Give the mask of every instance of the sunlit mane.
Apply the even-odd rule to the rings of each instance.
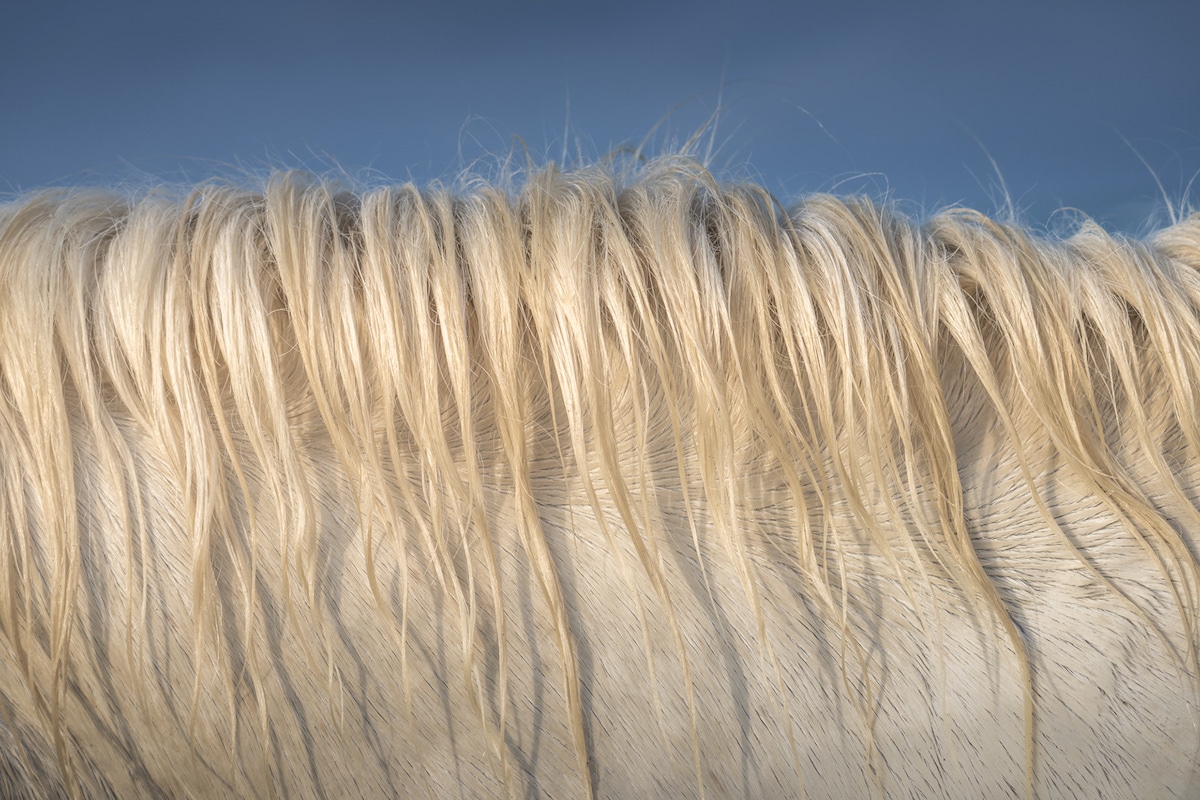
[[[946,211],[919,223],[865,200],[815,196],[786,209],[757,185],[721,183],[692,161],[662,158],[636,170],[547,168],[520,184],[354,190],[302,174],[279,174],[255,191],[219,184],[135,197],[82,189],[33,194],[0,207],[0,795],[7,797],[539,797],[1180,796],[1200,788],[1194,769],[1200,744],[1200,216],[1137,240],[1110,236],[1091,222],[1055,241],[965,210]]]

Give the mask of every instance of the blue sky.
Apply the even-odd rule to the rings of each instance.
[[[281,167],[340,170],[371,181],[444,178],[478,159],[508,153],[517,136],[537,159],[591,158],[650,137],[652,152],[685,140],[717,112],[712,165],[728,174],[753,177],[786,201],[816,190],[871,194],[930,209],[957,202],[994,212],[1003,202],[995,165],[1027,223],[1054,226],[1057,208],[1078,208],[1112,228],[1135,232],[1163,206],[1155,176],[1175,203],[1200,167],[1200,3],[1184,2],[792,3],[716,0],[670,3],[542,1],[385,3],[359,0],[281,5],[220,1],[160,3],[28,3],[4,11],[0,35],[0,192],[13,193],[47,185],[199,180]]]

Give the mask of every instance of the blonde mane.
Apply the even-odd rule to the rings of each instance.
[[[555,796],[1054,795],[1153,796],[1185,791],[1200,747],[1200,216],[1135,241],[1087,224],[1060,242],[960,209],[918,223],[868,201],[817,196],[785,209],[759,186],[721,183],[693,161],[663,158],[627,175],[608,168],[539,171],[522,186],[348,189],[307,175],[277,174],[259,192],[211,183],[184,197],[71,190],[35,194],[0,207],[0,794],[15,797]]]

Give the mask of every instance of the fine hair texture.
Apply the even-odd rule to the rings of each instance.
[[[970,211],[948,210],[919,223],[867,200],[814,196],[786,209],[758,186],[721,182],[686,158],[663,158],[624,172],[610,166],[536,172],[522,183],[353,190],[303,174],[278,174],[257,192],[222,184],[135,197],[90,190],[45,191],[0,206],[0,795],[7,797],[996,797],[1000,796],[1176,797],[1197,791],[1200,742],[1200,216],[1134,241],[1087,224],[1055,241]]]

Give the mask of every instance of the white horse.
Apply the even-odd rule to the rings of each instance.
[[[1046,241],[971,212],[945,212],[920,226],[867,202],[816,197],[784,210],[758,187],[721,184],[691,162],[660,159],[636,175],[546,169],[520,188],[345,190],[305,176],[279,175],[260,193],[206,184],[184,199],[156,193],[136,201],[84,190],[37,194],[0,207],[0,795],[7,797],[983,797],[1196,797],[1200,787],[1200,217],[1137,241],[1111,237],[1090,223],[1066,241]]]

